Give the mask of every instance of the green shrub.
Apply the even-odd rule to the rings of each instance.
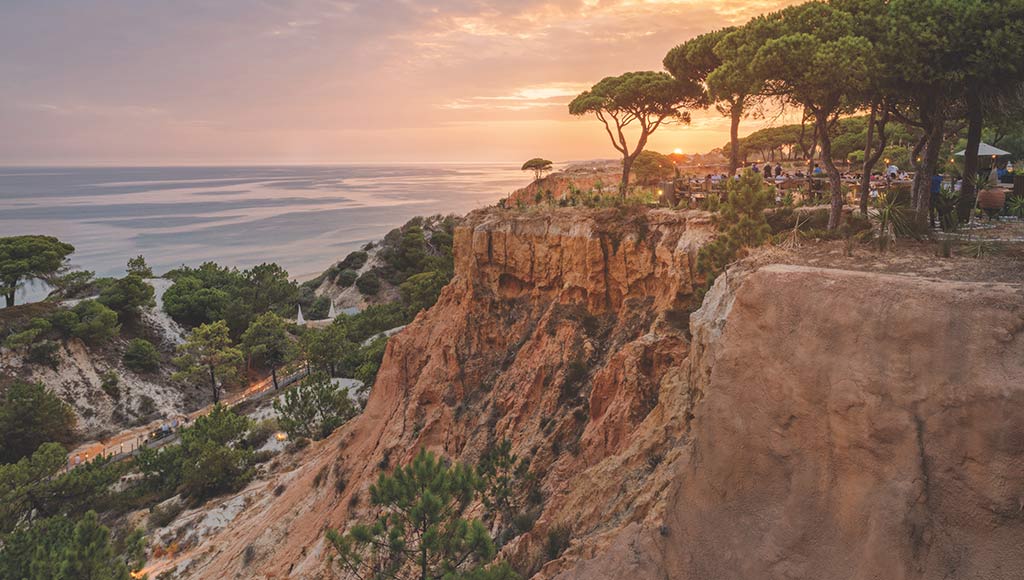
[[[154,372],[159,369],[160,359],[160,354],[152,343],[144,339],[137,338],[130,341],[125,351],[123,358],[123,362],[127,368],[135,372],[144,373]]]
[[[122,319],[138,316],[141,308],[148,307],[154,305],[154,288],[137,275],[132,274],[115,281],[100,293],[98,301],[121,315]]]
[[[355,415],[355,410],[348,396],[347,389],[339,389],[325,373],[315,373],[306,379],[300,386],[287,390],[281,399],[273,402],[274,409],[278,414],[281,428],[298,441],[299,438],[322,439],[343,423]]]
[[[257,449],[265,444],[272,435],[279,430],[279,424],[277,419],[271,418],[256,422],[250,429],[243,439],[243,446],[253,449]]]
[[[13,463],[34,453],[43,443],[50,442],[69,444],[75,440],[76,418],[70,406],[59,398],[46,390],[42,384],[15,381],[4,391],[0,404],[0,463]]]
[[[121,327],[116,313],[106,306],[96,300],[86,300],[75,305],[73,311],[79,321],[74,324],[71,331],[72,335],[91,345],[100,345],[107,342],[118,335]]]
[[[368,253],[360,250],[349,253],[346,258],[337,264],[338,269],[342,271],[347,270],[357,270],[363,267],[366,263],[368,259]]]
[[[308,318],[314,320],[319,320],[327,318],[330,310],[330,299],[326,296],[318,296],[309,305],[307,313]]]
[[[184,503],[177,501],[168,501],[163,504],[155,506],[150,510],[150,514],[148,520],[148,524],[151,529],[166,527],[169,524],[185,509]]]
[[[114,399],[120,399],[119,378],[116,372],[111,370],[105,372],[100,376],[101,382],[100,387],[107,395]]]
[[[16,350],[31,347],[43,332],[37,328],[31,328],[9,335],[4,341],[4,346],[12,350]]]
[[[351,287],[356,282],[360,275],[354,270],[350,269],[346,269],[341,271],[336,279],[337,285],[343,288]]]
[[[443,272],[431,271],[413,275],[400,285],[399,289],[406,306],[412,314],[431,307],[437,300],[443,288],[451,280],[451,275]]]
[[[328,474],[328,466],[324,464],[314,477],[313,482],[313,488],[319,488],[326,479]]]
[[[292,453],[299,451],[306,448],[311,444],[311,439],[304,437],[298,437],[292,441],[287,450]]]
[[[570,527],[566,525],[554,525],[548,532],[546,546],[546,553],[549,560],[554,560],[560,557],[569,546],[571,539],[572,531]]]
[[[63,337],[71,337],[74,329],[79,321],[78,315],[73,310],[61,308],[53,312],[47,319],[53,329],[61,333]]]
[[[765,216],[765,210],[771,203],[771,188],[767,186],[762,178],[750,171],[746,171],[739,180],[729,180],[727,187],[727,198],[721,205],[715,217],[715,222],[719,232],[717,237],[699,250],[696,263],[697,274],[705,277],[706,282],[703,292],[710,288],[717,276],[746,249],[762,245],[772,231]]]
[[[359,277],[355,282],[355,284],[361,294],[369,296],[376,295],[379,291],[381,286],[379,277],[375,271],[370,270]]]
[[[157,411],[155,400],[149,395],[144,394],[139,397],[138,411],[141,416],[146,417],[153,414]]]
[[[44,340],[33,343],[29,347],[26,361],[30,363],[44,365],[54,367],[57,365],[57,354],[60,347],[59,343],[53,340]]]

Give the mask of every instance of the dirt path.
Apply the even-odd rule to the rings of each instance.
[[[172,434],[179,426],[192,423],[196,418],[208,414],[215,406],[212,404],[187,414],[159,419],[145,425],[128,429],[104,439],[84,443],[69,452],[67,467],[71,469],[98,456],[111,457],[119,459],[135,455],[143,447],[159,447],[171,441],[173,437],[164,437],[157,439],[151,439],[150,434],[167,426]],[[246,402],[258,400],[274,392],[272,377],[267,377],[251,384],[243,390],[225,397],[219,403],[232,407]],[[304,370],[288,374],[279,378],[279,390],[297,382],[306,375]]]

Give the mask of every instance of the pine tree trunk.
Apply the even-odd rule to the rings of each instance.
[[[278,380],[276,371],[276,367],[272,367],[272,379],[275,391],[279,389]]]
[[[730,176],[735,175],[739,167],[739,143],[738,130],[741,118],[742,110],[742,105],[734,104],[731,110],[730,145]]]
[[[629,182],[629,176],[635,156],[624,156],[622,178],[620,184],[620,195],[623,200],[625,200],[627,195]]]
[[[914,183],[913,207],[915,224],[919,233],[926,231],[930,215],[931,205],[931,180],[937,169],[940,149],[943,141],[943,133],[944,123],[940,121],[934,121],[927,135],[927,140],[923,152],[923,160],[918,165]]]
[[[860,208],[862,213],[866,216],[869,195],[870,191],[870,183],[871,175],[875,166],[881,158],[887,145],[886,129],[889,117],[889,111],[884,109],[880,118],[873,122],[873,124],[878,136],[876,146],[872,147],[871,144],[872,139],[869,134],[868,146],[865,150],[865,157],[862,177],[861,188]],[[873,108],[872,113],[876,113],[876,109]],[[873,151],[869,153],[869,148]]]
[[[868,120],[867,129],[862,176],[860,187],[860,210],[863,215],[867,215],[872,165],[869,160],[871,159],[877,107],[873,106]]]
[[[815,153],[818,147],[819,141],[819,130],[818,123],[815,121],[813,135],[810,150],[808,156],[808,169],[807,173],[808,187],[808,197],[813,196],[813,189],[814,185],[813,170]]]
[[[977,180],[979,160],[978,149],[981,139],[983,124],[983,113],[981,100],[976,90],[967,90],[968,123],[967,140],[964,162],[963,181],[960,196],[957,207],[957,213],[960,222],[967,222],[975,205],[978,188]]]
[[[839,172],[832,158],[831,149],[831,139],[828,133],[828,118],[826,114],[820,113],[816,115],[821,151],[821,158],[827,170],[830,183],[831,195],[831,204],[828,225],[828,230],[835,230],[839,225],[844,203],[842,187]]]
[[[215,369],[213,365],[209,365],[209,371],[213,392],[214,402],[215,404],[219,402],[219,394],[216,382]]]

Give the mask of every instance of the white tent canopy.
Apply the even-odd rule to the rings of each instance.
[[[998,157],[1011,155],[1011,153],[982,142],[979,144],[978,155],[980,157],[987,157],[996,156]],[[967,150],[964,150],[954,154],[957,156],[965,156]]]

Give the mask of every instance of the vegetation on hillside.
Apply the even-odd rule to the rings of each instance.
[[[164,294],[164,309],[176,321],[189,328],[221,321],[225,322],[233,338],[240,337],[256,317],[267,312],[274,312],[285,317],[293,317],[299,294],[298,285],[289,280],[288,272],[275,263],[265,263],[245,270],[223,267],[208,261],[196,268],[183,266],[167,273],[165,277],[172,279],[175,283]]]
[[[72,410],[67,404],[45,389],[44,385],[16,380],[0,394],[0,463],[14,463],[31,455],[42,443],[51,442],[69,445],[75,441],[76,418]]]
[[[729,181],[726,197],[715,216],[715,221],[719,234],[713,241],[703,246],[698,252],[696,263],[697,274],[705,278],[704,292],[711,286],[718,275],[745,250],[758,246],[766,241],[771,231],[764,212],[772,203],[772,192],[759,175],[751,171],[746,171],[741,175],[739,181]]]
[[[7,308],[14,306],[16,293],[24,284],[34,280],[50,281],[66,267],[66,258],[75,251],[72,245],[61,242],[56,237],[37,235],[27,236],[0,237],[0,295],[4,296]]]
[[[379,245],[369,245],[365,249],[350,254],[319,277],[303,285],[303,289],[318,287],[327,280],[341,286],[355,284],[361,292],[376,297],[390,294],[391,299],[371,305],[357,314],[341,314],[327,327],[305,329],[300,340],[301,350],[310,365],[332,377],[358,378],[368,389],[374,381],[384,353],[386,337],[374,338],[385,331],[407,324],[422,310],[433,305],[454,273],[453,238],[457,219],[452,216],[434,216],[427,218],[415,218],[388,233]],[[371,250],[376,250],[376,261],[359,275],[356,271],[365,267]]]
[[[253,449],[246,446],[245,436],[254,426],[251,420],[222,405],[216,405],[210,413],[196,419],[194,424],[181,430],[179,443],[156,449],[145,448],[135,460],[136,467],[144,475],[144,485],[159,492],[163,498],[178,493],[186,497],[201,500],[238,489],[252,478],[254,465],[258,459]]]
[[[325,373],[313,373],[299,386],[286,391],[282,397],[274,401],[274,408],[278,415],[278,421],[282,429],[292,438],[303,437],[316,440],[326,437],[338,427],[356,414],[356,409],[349,397],[347,389],[337,387]]]
[[[484,484],[474,467],[459,463],[451,465],[422,449],[409,465],[396,468],[390,475],[382,473],[370,490],[371,502],[381,513],[371,524],[358,523],[345,534],[329,529],[326,536],[337,553],[338,566],[359,578],[382,578],[407,579],[420,578],[445,579],[511,580],[519,577],[504,563],[488,566],[496,554],[496,546],[484,523],[477,519],[467,519],[464,514],[469,506],[477,500]]]

